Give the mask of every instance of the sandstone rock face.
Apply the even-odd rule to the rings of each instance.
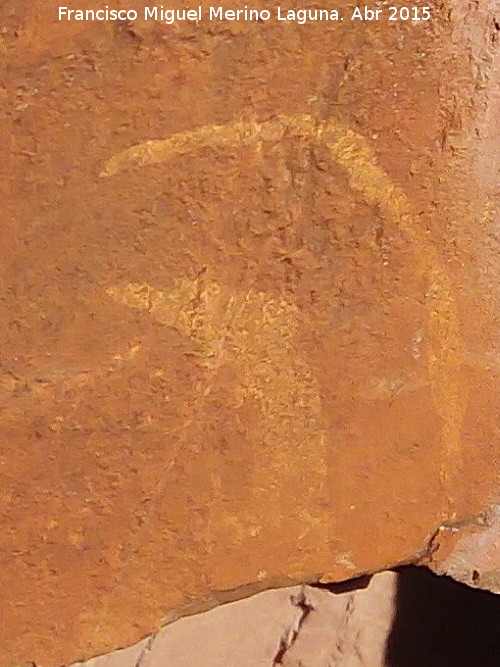
[[[497,667],[500,653],[500,597],[433,574],[426,568],[404,567],[395,572],[385,572],[344,585],[331,586],[329,590],[306,586],[265,592],[174,623],[130,649],[115,652],[72,667],[196,667],[201,663],[205,667],[280,667],[448,667]]]
[[[374,576],[366,588],[338,594],[306,586],[263,592],[248,599],[219,607],[208,612],[178,621],[166,627],[157,634],[133,647],[78,664],[72,667],[199,667],[228,667],[234,665],[241,667],[328,667],[338,665],[346,667],[385,667],[386,645],[394,616],[397,576],[395,572],[385,572]]]
[[[500,594],[500,506],[496,505],[490,508],[474,519],[465,521],[459,525],[451,526],[442,526],[436,535],[428,555],[425,559],[426,564],[440,575],[447,575],[467,585]]]
[[[42,0],[4,0],[0,8],[0,130],[3,139],[0,334],[0,515],[1,667],[29,660],[51,667],[137,642],[167,621],[269,588],[314,581],[337,581],[427,557],[439,526],[456,526],[498,501],[499,445],[497,398],[499,394],[499,224],[497,119],[500,108],[499,22],[496,1],[430,0],[431,21],[321,22],[124,23],[58,22],[55,6]],[[349,10],[344,2],[328,0],[329,9]]]

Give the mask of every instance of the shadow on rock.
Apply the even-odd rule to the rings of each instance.
[[[491,593],[474,589],[445,577],[440,577],[423,568],[405,567],[399,570],[396,604],[396,612],[386,651],[387,667],[500,667],[500,597]]]

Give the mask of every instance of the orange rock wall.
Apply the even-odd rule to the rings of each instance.
[[[272,586],[315,580],[341,580],[421,558],[439,526],[481,512],[498,494],[499,299],[497,122],[499,107],[498,11],[493,1],[429,0],[430,22],[235,22],[191,24],[58,22],[53,0],[3,0],[0,10],[0,106],[2,219],[0,325],[0,589],[2,600],[0,667],[28,660],[50,667],[133,643],[170,619]],[[354,5],[330,0],[324,5],[348,15]]]

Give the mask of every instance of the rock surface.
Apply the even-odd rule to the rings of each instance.
[[[497,667],[500,653],[500,597],[433,574],[425,568],[405,567],[396,572],[382,572],[363,582],[357,580],[327,590],[307,586],[270,591],[174,623],[127,651],[119,651],[72,667],[199,667],[280,667],[389,667]]]
[[[75,665],[72,667],[200,667],[278,667],[328,667],[341,664],[345,667],[384,667],[386,645],[394,615],[397,575],[391,571],[374,576],[367,588],[338,594],[306,586],[264,592],[245,600],[221,606],[208,612],[178,621],[163,629],[156,635],[131,648]]]
[[[54,667],[136,642],[166,622],[264,589],[313,581],[338,581],[426,557],[440,525],[456,525],[498,501],[499,452],[498,397],[500,392],[498,136],[500,76],[497,1],[429,0],[431,22],[207,23],[194,24],[58,22],[54,2],[3,0],[0,7],[0,129],[6,158],[0,162],[2,209],[0,328],[0,588],[2,604],[0,667],[33,660],[43,667]],[[346,2],[329,0],[328,7],[346,10]]]
[[[474,519],[465,521],[458,525],[442,526],[434,538],[429,554],[423,561],[438,574],[448,576],[467,585],[500,594],[500,506],[496,505],[490,508]]]

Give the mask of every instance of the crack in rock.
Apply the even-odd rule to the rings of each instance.
[[[441,525],[431,538],[430,547],[427,554],[416,563],[427,566],[438,575],[445,575],[471,587],[500,594],[500,552],[498,538],[500,531],[500,505],[494,503],[477,515],[455,522]]]
[[[142,667],[144,661],[147,656],[151,651],[158,634],[158,632],[151,635],[146,642],[133,667]]]
[[[291,604],[298,608],[300,612],[294,621],[287,629],[281,637],[278,650],[273,660],[272,667],[282,665],[287,654],[295,643],[299,635],[301,629],[309,614],[316,609],[307,599],[303,586],[297,596],[291,596],[290,599]]]

